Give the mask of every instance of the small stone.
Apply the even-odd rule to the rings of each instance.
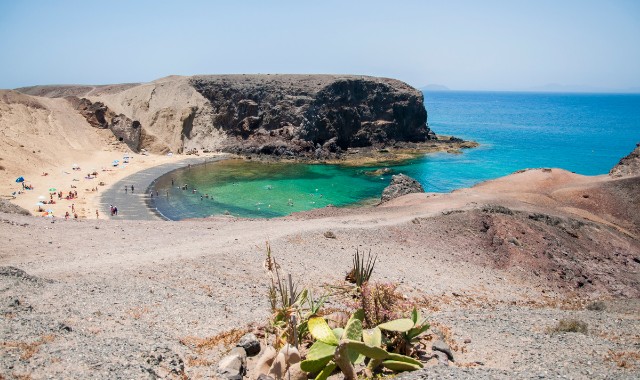
[[[246,353],[243,347],[235,347],[224,357],[220,361],[218,365],[218,372],[222,378],[232,380],[241,380],[246,373]]]
[[[247,333],[237,342],[237,346],[243,348],[248,356],[251,357],[256,355],[260,352],[261,346],[260,348],[260,343],[255,334],[251,333]]]
[[[468,344],[472,342],[471,339],[467,338],[464,340],[465,345],[466,344]]]
[[[434,351],[438,351],[442,352],[446,354],[449,360],[454,361],[454,358],[451,350],[448,344],[441,340],[440,340],[433,342],[432,349]]]

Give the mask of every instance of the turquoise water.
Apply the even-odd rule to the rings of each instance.
[[[228,213],[232,215],[246,217],[275,217],[329,205],[344,206],[375,202],[393,174],[404,173],[419,180],[428,192],[447,192],[508,174],[524,168],[557,167],[587,175],[605,174],[640,141],[640,95],[507,93],[493,92],[434,92],[425,94],[425,103],[429,117],[429,125],[437,134],[452,135],[480,142],[482,146],[456,154],[437,153],[391,167],[391,172],[384,175],[371,175],[378,167],[356,168],[332,165],[268,164],[235,160],[178,170],[159,178],[154,187],[161,195],[155,198],[155,205],[162,214],[174,220]],[[180,190],[178,185],[189,184],[189,190]]]

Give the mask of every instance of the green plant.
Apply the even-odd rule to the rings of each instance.
[[[412,358],[402,355],[385,351],[382,347],[382,335],[379,328],[375,328],[371,331],[361,329],[364,316],[364,312],[361,308],[352,315],[344,329],[338,328],[332,330],[323,317],[311,317],[308,322],[309,330],[315,341],[307,355],[307,359],[302,362],[300,368],[307,372],[317,374],[315,379],[326,379],[336,368],[340,368],[347,380],[356,379],[356,373],[354,364],[359,364],[364,362],[366,358],[370,358],[370,364],[375,363],[374,369],[381,365],[394,371],[416,370],[422,367],[422,363]]]
[[[346,277],[346,280],[350,282],[355,284],[357,287],[361,287],[364,283],[368,282],[372,275],[377,259],[377,254],[374,258],[369,250],[366,261],[364,255],[361,256],[358,249],[357,249],[355,254],[353,258],[353,264],[352,268]]]
[[[411,314],[411,319],[407,318],[393,320],[379,325],[378,328],[391,332],[393,336],[389,340],[388,346],[391,351],[410,356],[416,352],[414,348],[418,341],[419,336],[428,330],[430,326],[427,322],[426,318],[422,318],[420,313],[415,306]]]
[[[298,323],[301,319],[301,313],[302,307],[307,297],[308,292],[306,289],[298,290],[298,286],[293,281],[291,275],[288,276],[288,281],[280,276],[280,272],[277,265],[274,265],[274,269],[268,294],[272,312],[271,325],[276,338],[273,346],[278,349],[287,343],[297,346],[298,337],[297,332]]]
[[[309,318],[317,316],[325,302],[328,297],[328,294],[325,294],[318,299],[314,299],[313,294],[310,290],[307,293],[306,300],[307,306],[306,311],[303,315],[298,326],[298,336],[300,340],[302,340],[309,335],[308,322]]]

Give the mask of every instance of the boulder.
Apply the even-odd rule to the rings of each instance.
[[[410,177],[403,174],[399,174],[397,175],[393,175],[390,185],[386,187],[383,191],[381,199],[381,204],[395,198],[412,193],[424,193],[424,189],[420,183],[416,180]]]
[[[232,380],[241,380],[245,376],[247,368],[246,367],[246,351],[241,347],[235,347],[224,357],[220,361],[218,365],[218,373],[221,378]]]
[[[251,333],[247,333],[238,341],[237,346],[242,348],[246,351],[246,355],[250,357],[256,355],[260,352],[260,343],[258,339],[255,334]]]

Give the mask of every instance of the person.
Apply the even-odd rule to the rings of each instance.
[[[172,177],[171,181],[171,185],[174,186],[174,180]]]
[[[150,194],[150,198],[153,198],[153,191],[151,191]]]
[[[65,213],[65,220],[69,220],[68,219],[70,215],[68,211]]]
[[[110,213],[112,217],[114,214],[114,206],[112,205],[110,205]]]
[[[74,219],[78,220],[76,219],[78,219],[78,214],[76,213],[74,213]]]
[[[125,189],[125,193],[129,192],[128,191],[128,186],[125,185],[124,187]]]
[[[75,208],[74,204],[72,204],[71,209],[74,214],[75,212]]]
[[[117,206],[114,206],[114,215],[116,216],[118,215],[118,211]]]
[[[99,213],[98,209],[96,209],[95,213],[96,215],[97,220],[99,217]]]
[[[131,191],[133,194],[134,190],[134,185],[131,185]]]

